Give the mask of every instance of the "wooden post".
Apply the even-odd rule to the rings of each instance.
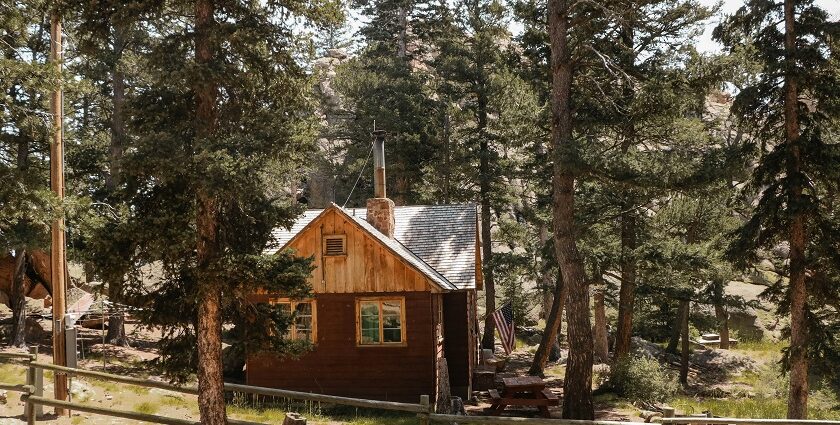
[[[29,352],[32,356],[30,359],[27,374],[27,385],[31,386],[32,390],[29,395],[43,396],[43,370],[32,366],[32,362],[37,362],[38,348],[37,346],[29,347]],[[34,423],[36,416],[43,416],[43,406],[26,403],[26,415],[28,422],[32,416],[31,423]]]
[[[429,416],[431,412],[430,399],[429,395],[421,395],[420,399],[420,403],[422,410],[423,408],[423,413],[419,413],[418,416],[420,425],[429,425],[430,423]]]
[[[60,201],[64,199],[64,178],[63,161],[64,157],[62,136],[63,128],[63,106],[61,81],[62,59],[63,55],[61,22],[57,12],[53,12],[51,19],[51,60],[56,69],[59,80],[56,86],[53,90],[51,99],[52,129],[52,140],[50,154],[50,180],[51,190]],[[64,317],[66,310],[66,268],[64,220],[63,213],[53,220],[51,231],[51,273],[52,295],[53,331],[53,351],[54,363],[58,365],[65,365]],[[67,400],[67,379],[65,374],[55,373],[55,398],[59,400]],[[63,415],[64,408],[56,407],[55,411],[57,415]]]
[[[666,406],[662,408],[664,418],[671,418],[675,417],[675,407]]]

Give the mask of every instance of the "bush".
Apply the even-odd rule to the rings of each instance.
[[[655,359],[644,357],[625,357],[616,362],[611,369],[609,381],[610,388],[619,395],[633,402],[659,403],[669,400],[676,392],[678,387],[674,376]]]

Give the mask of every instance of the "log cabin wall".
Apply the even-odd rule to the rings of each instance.
[[[253,385],[344,396],[394,401],[417,402],[420,394],[429,394],[434,401],[436,340],[432,294],[428,292],[393,292],[389,293],[320,294],[316,297],[317,309],[317,344],[314,350],[305,354],[298,359],[283,358],[267,353],[250,356],[247,363],[246,377],[248,385]],[[405,318],[406,346],[358,346],[356,342],[356,298],[370,296],[386,296],[405,297]],[[257,295],[253,301],[260,302],[268,301],[269,295]]]
[[[458,396],[465,400],[469,399],[471,395],[471,379],[473,363],[471,357],[473,353],[471,347],[474,341],[473,335],[470,331],[470,316],[468,306],[472,292],[463,291],[443,294],[444,336],[444,348],[449,370],[450,387],[452,396]]]
[[[424,291],[439,292],[440,288],[409,264],[373,238],[358,225],[335,211],[326,211],[323,216],[315,220],[289,242],[288,247],[294,249],[300,257],[314,257],[315,269],[309,279],[315,294],[334,293],[361,293],[405,291]],[[331,256],[323,255],[323,237],[332,235],[344,235],[347,254]]]

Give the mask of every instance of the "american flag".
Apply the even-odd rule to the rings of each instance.
[[[500,308],[495,311],[492,316],[501,339],[502,345],[506,354],[510,354],[513,351],[515,343],[515,338],[514,317],[512,305],[510,301],[509,301]]]

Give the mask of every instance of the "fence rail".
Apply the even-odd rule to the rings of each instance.
[[[43,406],[52,407],[126,419],[173,425],[197,425],[201,422],[184,419],[108,408],[59,400],[43,397],[43,371],[47,370],[72,376],[78,376],[150,388],[162,389],[184,394],[196,395],[198,391],[196,386],[180,386],[149,379],[137,378],[84,369],[72,368],[37,361],[37,355],[34,351],[28,354],[20,353],[0,353],[0,360],[25,360],[19,365],[27,367],[27,381],[25,385],[18,384],[0,383],[0,390],[24,392],[25,409],[24,414],[28,424],[35,424]],[[598,421],[486,416],[465,416],[434,413],[428,395],[422,395],[418,404],[370,400],[226,383],[224,387],[226,391],[315,402],[382,410],[415,413],[420,424],[443,423],[499,425],[642,425],[642,422]],[[660,424],[693,425],[840,425],[840,421],[812,420],[715,418],[705,417],[666,417],[659,420]],[[256,422],[228,419],[231,425],[262,425]],[[673,416],[673,410],[669,408],[665,416]]]
[[[606,421],[575,420],[565,419],[525,418],[508,417],[486,416],[467,416],[431,413],[429,416],[431,421],[449,423],[456,422],[459,424],[482,424],[505,425],[509,424],[526,425],[644,425],[644,423],[638,422]]]

